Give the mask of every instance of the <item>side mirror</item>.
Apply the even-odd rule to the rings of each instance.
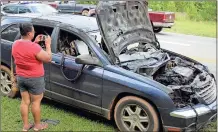
[[[92,65],[101,66],[101,62],[95,57],[92,56],[88,54],[84,54],[86,55],[80,55],[76,57],[75,62],[78,64]]]

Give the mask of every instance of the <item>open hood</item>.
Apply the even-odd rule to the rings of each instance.
[[[149,18],[148,11],[148,5],[147,1],[99,1],[99,2],[96,8],[96,17],[99,28],[105,43],[107,46],[109,50],[110,54],[117,58],[122,51],[124,49],[129,45],[135,43],[141,42],[150,43],[155,43],[156,45],[156,39],[155,35],[153,31],[152,25]]]

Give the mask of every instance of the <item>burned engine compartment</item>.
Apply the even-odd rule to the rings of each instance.
[[[147,44],[142,47],[140,46],[133,48],[127,49],[120,54],[119,58],[121,62],[121,67],[134,72],[150,78],[170,88],[174,91],[170,96],[174,102],[175,106],[180,108],[188,105],[192,105],[200,103],[205,104],[209,104],[213,102],[216,98],[216,85],[214,79],[211,74],[206,71],[204,66],[195,63],[181,58],[181,57],[165,52],[161,49],[157,49],[150,44]]]

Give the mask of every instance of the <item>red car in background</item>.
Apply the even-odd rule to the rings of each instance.
[[[155,33],[161,32],[163,28],[171,28],[174,24],[175,17],[175,13],[174,12],[170,12],[152,11],[150,8],[149,11],[149,15],[151,22],[152,20],[153,25],[153,29]],[[90,9],[92,10],[89,10],[88,16],[90,16],[94,17],[95,15],[95,9]]]
[[[153,11],[149,11],[149,15],[150,19],[153,23],[153,27],[154,25],[153,29],[155,33],[157,33],[161,31],[162,31],[163,28],[171,28],[174,24],[175,17],[175,13],[173,12],[161,12]]]

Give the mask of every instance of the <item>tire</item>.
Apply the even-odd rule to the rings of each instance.
[[[82,15],[84,16],[88,16],[89,10],[85,9],[82,11]]]
[[[91,17],[96,17],[96,13],[95,15],[94,13],[89,16]]]
[[[6,96],[12,98],[16,97],[16,94],[17,96],[19,90],[18,89],[16,84],[16,80],[14,75],[11,76],[11,73],[9,68],[3,65],[0,65],[1,73],[1,78],[0,93],[1,96]]]
[[[154,32],[157,33],[161,32],[162,31],[162,27],[153,27]]]
[[[146,101],[140,98],[132,96],[128,96],[119,100],[115,108],[114,114],[114,118],[117,126],[120,131],[149,131],[147,132],[154,131],[159,131],[159,119],[157,114],[154,108]],[[132,129],[130,128],[131,124],[133,126]],[[121,118],[124,118],[125,116],[125,121]],[[143,118],[141,117],[144,117],[144,121],[142,120]]]

